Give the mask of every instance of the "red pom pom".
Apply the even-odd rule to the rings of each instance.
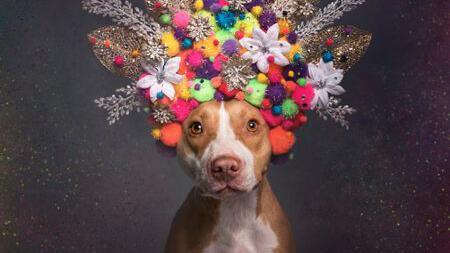
[[[160,141],[165,145],[169,147],[176,147],[182,135],[182,128],[180,124],[178,123],[168,123],[170,124],[163,125],[161,128],[161,132]]]
[[[271,55],[267,57],[267,61],[270,63],[273,63],[275,59],[273,58],[275,57]]]
[[[218,46],[220,42],[218,41],[220,40],[215,39],[213,42],[214,45],[217,46]]]
[[[263,99],[261,106],[262,104],[262,108],[267,109],[268,109],[272,106],[271,105],[270,99],[264,98],[266,99]]]
[[[280,155],[288,153],[293,146],[295,142],[295,136],[292,132],[288,131],[287,131],[280,126],[277,127],[272,129],[271,129],[269,133],[269,140],[271,144],[272,148],[272,153],[275,155]]]
[[[223,83],[218,87],[218,90],[224,94],[227,98],[231,98],[235,96],[236,96],[236,94],[240,91],[237,89],[228,90],[228,87],[226,83],[225,82],[221,82]]]
[[[124,65],[124,58],[121,56],[116,56],[114,59],[114,64],[118,67],[123,67]]]
[[[327,46],[329,47],[332,46],[334,42],[333,39],[329,38],[328,40],[327,38],[326,45]]]
[[[243,32],[239,30],[235,32],[235,38],[239,40],[243,38],[244,36],[244,32]]]

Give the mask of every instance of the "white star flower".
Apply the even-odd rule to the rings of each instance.
[[[248,50],[248,51],[243,54],[241,58],[252,60],[252,63],[256,63],[259,70],[264,73],[267,73],[269,69],[269,60],[272,55],[274,63],[281,66],[285,66],[289,64],[289,60],[282,54],[288,53],[291,49],[291,45],[287,42],[278,40],[279,32],[279,28],[278,24],[274,24],[268,29],[266,33],[259,28],[254,28],[253,33],[253,38],[244,38],[239,41],[242,46]]]
[[[322,59],[321,59],[318,65],[310,63],[308,65],[308,69],[309,75],[308,82],[313,86],[315,95],[311,103],[312,107],[319,106],[319,108],[327,108],[329,103],[329,94],[334,95],[340,95],[345,92],[344,88],[338,85],[342,81],[343,77],[343,70],[339,69],[334,69],[332,61],[328,63],[324,63]]]
[[[177,73],[179,69],[181,58],[179,57],[175,57],[168,60],[164,60],[156,67],[146,64],[142,66],[149,75],[144,77],[137,82],[137,87],[143,89],[150,88],[150,97],[152,101],[158,100],[158,93],[162,93],[167,96],[172,101],[175,95],[175,90],[173,84],[181,83],[183,77]]]

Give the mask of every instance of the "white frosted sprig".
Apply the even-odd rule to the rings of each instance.
[[[317,12],[317,14],[310,20],[306,22],[302,22],[297,26],[296,31],[300,39],[307,40],[310,36],[314,35],[323,28],[331,24],[336,20],[340,18],[344,13],[352,10],[358,6],[358,5],[363,4],[366,0],[336,0]]]
[[[151,36],[158,35],[161,33],[160,25],[147,15],[140,9],[136,7],[134,9],[129,1],[115,0],[83,0],[82,5],[83,9],[91,13],[103,16],[104,17],[110,17],[113,21],[119,25],[123,25],[136,32],[142,37],[149,40]]]
[[[324,108],[320,108],[316,111],[321,119],[326,120],[329,118],[338,123],[343,127],[347,129],[348,131],[349,127],[349,122],[346,118],[347,115],[350,115],[356,112],[356,109],[353,108],[347,105],[339,105],[341,101],[341,100],[334,97],[330,97],[328,107]]]
[[[129,113],[135,110],[139,112],[142,105],[140,97],[135,83],[134,84],[123,87],[116,90],[116,94],[114,94],[108,97],[101,97],[94,100],[98,107],[102,108],[106,110],[108,114],[107,121],[111,125],[118,121],[122,116],[129,115]]]

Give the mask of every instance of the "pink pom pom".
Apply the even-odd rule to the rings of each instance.
[[[185,28],[188,26],[190,19],[190,15],[185,11],[178,11],[180,12],[175,13],[173,17],[173,25],[176,27],[181,28]]]
[[[226,62],[228,59],[229,58],[223,55],[224,54],[220,54],[216,56],[214,60],[213,65],[214,69],[218,71],[221,71],[222,67],[222,63]]]
[[[195,99],[191,99],[190,101],[189,99],[189,102],[191,105],[193,109],[194,109],[199,106],[199,102],[196,100]]]
[[[314,90],[310,84],[308,84],[303,87],[298,85],[292,94],[292,98],[296,104],[297,103],[299,105],[300,109],[305,110],[310,110],[311,108],[311,102],[314,96]]]
[[[290,120],[284,120],[283,119],[282,126],[285,130],[289,130],[288,131],[293,129],[295,126],[295,125],[294,121]]]
[[[269,126],[270,127],[275,127],[281,124],[283,120],[283,116],[277,116],[273,115],[271,110],[260,110],[261,114]]]
[[[124,57],[120,56],[116,56],[114,59],[114,64],[118,67],[123,67],[124,65]]]
[[[182,99],[179,99],[171,105],[171,110],[175,116],[177,121],[182,122],[188,117],[190,113],[193,109],[193,107],[191,103]]]
[[[277,71],[273,71],[269,70],[268,75],[269,80],[271,84],[277,84],[281,83],[281,81],[283,77],[281,73]]]
[[[203,62],[203,55],[200,53],[202,52],[196,51],[195,50],[193,51],[187,55],[186,60],[189,66],[196,68],[201,66]]]

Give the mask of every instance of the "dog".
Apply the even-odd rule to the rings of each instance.
[[[295,245],[289,222],[271,188],[266,176],[270,162],[271,148],[268,136],[269,128],[258,110],[247,102],[234,100],[223,102],[209,101],[198,106],[183,123],[183,135],[177,146],[177,152],[181,163],[186,172],[194,181],[195,185],[178,211],[172,223],[165,250],[166,253],[273,253],[288,253],[295,252]]]

